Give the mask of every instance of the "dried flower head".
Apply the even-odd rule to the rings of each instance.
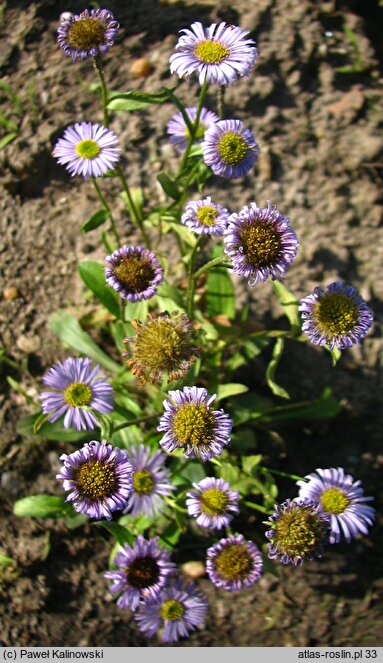
[[[196,333],[193,329],[193,324],[185,314],[180,314],[177,310],[171,313],[165,312],[154,316],[149,314],[146,322],[133,320],[132,324],[138,335],[124,339],[124,344],[130,348],[122,354],[127,358],[127,364],[133,373],[145,384],[147,379],[152,383],[159,382],[165,373],[168,377],[168,381],[179,379],[185,374],[200,352],[199,348],[195,345]]]
[[[193,72],[197,74],[201,86],[205,81],[210,84],[229,85],[233,83],[241,76],[248,77],[251,69],[256,65],[257,51],[254,40],[246,38],[250,31],[243,31],[237,26],[230,25],[223,22],[219,24],[212,24],[206,28],[199,22],[194,22],[190,28],[181,30],[182,35],[176,45],[175,52],[170,58],[170,71],[177,74],[181,78],[189,79]]]
[[[238,503],[239,499],[239,492],[230,490],[230,484],[222,478],[207,477],[197,483],[193,483],[194,490],[188,492],[186,502],[189,515],[195,517],[197,522],[200,526],[212,529],[220,529],[230,524],[234,514],[239,513]]]
[[[327,347],[332,350],[335,346],[340,350],[350,348],[353,344],[360,343],[361,339],[366,335],[373,322],[373,314],[362,297],[355,289],[341,281],[330,284],[325,290],[320,287],[316,287],[313,293],[301,300],[299,308],[303,321],[302,329],[314,344]]]
[[[266,524],[271,528],[265,533],[268,540],[268,555],[270,559],[277,559],[284,564],[299,565],[306,561],[311,561],[322,556],[324,547],[328,543],[330,520],[328,515],[324,513],[316,503],[310,500],[288,500],[277,506]]]
[[[231,535],[227,538],[222,539],[207,550],[206,570],[209,577],[213,584],[227,591],[239,590],[244,588],[248,588],[255,584],[261,576],[263,565],[262,557],[256,545],[252,542],[247,540],[240,534],[236,535]]]
[[[181,217],[181,222],[185,225],[192,231],[199,235],[222,235],[227,225],[227,221],[230,214],[228,210],[221,205],[213,202],[210,196],[204,199],[190,202],[186,205],[184,214]]]
[[[133,517],[142,514],[144,514],[150,517],[161,511],[164,502],[163,497],[170,496],[173,486],[168,482],[169,472],[165,466],[166,455],[157,449],[152,455],[150,447],[140,444],[137,448],[133,447],[129,450],[129,456],[132,467],[132,491],[123,512],[128,513]]]
[[[289,218],[284,216],[268,201],[268,208],[259,208],[255,202],[250,203],[250,207],[246,206],[238,213],[234,213],[229,217],[227,227],[224,233],[225,252],[233,262],[233,268],[236,273],[249,279],[249,285],[253,286],[259,281],[263,282],[269,277],[273,279],[282,278],[296,256],[299,242],[295,233],[291,227]]]
[[[94,518],[112,519],[112,511],[121,510],[126,504],[132,489],[132,467],[127,452],[118,448],[114,448],[105,442],[93,441],[85,444],[81,449],[68,455],[64,454],[59,458],[63,463],[60,473],[55,477],[63,482],[63,489],[70,492],[66,500],[73,503],[75,510]]]
[[[244,176],[253,166],[258,157],[259,149],[254,136],[251,130],[245,127],[242,121],[235,119],[220,120],[206,130],[201,146],[204,161],[212,170],[214,174],[226,178],[238,178]]]
[[[112,595],[120,594],[117,603],[118,607],[135,611],[142,601],[155,601],[163,588],[167,585],[170,576],[176,573],[176,564],[170,561],[171,552],[160,547],[158,537],[145,540],[140,534],[132,547],[126,544],[120,549],[114,561],[119,569],[106,572],[104,576],[114,582],[109,588]]]
[[[101,125],[88,122],[81,122],[67,128],[64,133],[63,137],[58,140],[53,150],[53,156],[57,159],[58,163],[64,165],[71,176],[82,175],[86,181],[91,177],[99,177],[109,170],[113,170],[120,157],[120,148],[117,136],[110,130]]]
[[[160,594],[154,602],[146,602],[141,604],[134,617],[140,631],[148,637],[152,637],[156,632],[162,629],[161,641],[165,643],[173,643],[183,638],[188,637],[190,633],[203,624],[206,616],[208,606],[207,599],[194,583],[186,583],[180,577],[170,583]]]
[[[301,480],[296,483],[300,486],[299,498],[310,500],[318,504],[323,511],[330,517],[331,530],[330,535],[330,543],[339,543],[343,535],[348,543],[353,538],[357,538],[361,534],[368,535],[368,527],[373,524],[375,517],[375,509],[364,502],[373,501],[373,497],[365,497],[360,480],[355,481],[351,475],[345,474],[344,468],[332,468],[328,469],[318,469],[304,478],[308,481]]]
[[[66,55],[71,56],[74,62],[78,60],[83,61],[107,52],[114,42],[118,32],[119,24],[114,18],[111,12],[105,9],[95,9],[91,10],[84,10],[81,14],[77,15],[66,13],[62,15],[59,27],[57,33],[57,40],[59,45]]]
[[[168,391],[168,399],[164,401],[165,412],[162,416],[157,430],[165,432],[165,434],[159,443],[165,451],[170,453],[178,448],[184,449],[184,455],[188,458],[200,458],[203,462],[221,454],[223,447],[229,443],[232,425],[230,417],[222,410],[212,410],[211,404],[217,395],[210,396],[205,388],[187,387],[182,390]]]
[[[179,152],[184,152],[188,143],[190,137],[190,133],[183,116],[181,112],[178,112],[170,119],[167,125],[167,132],[170,138],[170,142],[174,145]],[[219,120],[219,116],[204,107],[202,107],[197,131],[195,137],[194,143],[200,143],[204,136],[206,129]],[[197,113],[197,107],[190,107],[184,109],[192,124],[194,124]]]
[[[43,413],[52,413],[48,420],[52,422],[56,421],[59,417],[64,416],[64,428],[74,427],[78,430],[94,429],[99,424],[94,412],[105,414],[112,412],[113,408],[113,388],[99,366],[95,364],[88,358],[68,358],[63,363],[59,362],[49,369],[43,378],[44,383],[53,389],[42,392],[40,396]]]
[[[155,295],[157,288],[162,282],[164,273],[160,264],[156,258],[156,254],[140,246],[129,246],[125,245],[104,258],[109,265],[105,270],[106,282],[117,291],[122,298],[131,302],[135,302],[148,299]]]

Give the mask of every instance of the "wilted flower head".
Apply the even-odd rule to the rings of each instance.
[[[48,420],[52,422],[56,421],[59,417],[64,416],[64,428],[74,427],[78,430],[92,429],[99,424],[94,411],[107,414],[113,411],[113,388],[99,366],[95,364],[88,358],[68,358],[63,363],[59,362],[49,369],[43,378],[44,384],[48,385],[53,390],[41,392],[40,398],[42,405],[42,413],[52,413]]]
[[[213,202],[210,196],[202,200],[192,201],[186,205],[184,214],[181,217],[181,222],[185,225],[192,231],[199,235],[222,235],[227,225],[227,221],[230,214],[228,210],[222,206]]]
[[[186,503],[189,515],[196,517],[196,521],[200,526],[212,529],[220,529],[227,526],[231,521],[234,514],[239,513],[238,503],[239,497],[239,492],[230,490],[230,484],[222,478],[207,477],[197,483],[193,483],[194,490],[188,492]]]
[[[205,81],[210,84],[229,85],[233,83],[241,76],[248,76],[250,71],[255,65],[257,57],[257,51],[253,39],[245,39],[250,31],[243,31],[237,26],[230,25],[223,22],[219,24],[212,24],[206,28],[199,22],[194,22],[189,29],[181,30],[182,35],[176,45],[175,52],[170,58],[170,73],[177,73],[178,77],[188,79],[193,73],[197,74],[201,86]]]
[[[200,458],[203,462],[221,454],[223,447],[229,443],[232,425],[232,421],[223,410],[212,410],[211,404],[217,395],[210,396],[205,388],[186,387],[182,390],[168,391],[168,399],[163,402],[165,411],[156,430],[166,432],[159,443],[165,451],[170,453],[178,448],[184,449],[184,455],[188,458]]]
[[[165,643],[172,643],[189,636],[190,633],[203,624],[206,616],[208,606],[207,599],[194,583],[185,583],[182,579],[178,578],[170,583],[159,595],[155,601],[142,603],[134,616],[136,622],[140,631],[148,637],[152,637],[159,629],[163,628],[161,640]]]
[[[165,312],[154,316],[149,314],[146,322],[140,321],[132,321],[132,325],[137,333],[137,336],[124,339],[124,344],[129,347],[123,354],[127,359],[127,364],[133,373],[145,384],[147,379],[152,383],[160,381],[163,375],[167,373],[168,381],[179,379],[185,374],[200,352],[199,348],[195,346],[196,334],[193,328],[193,324],[185,314],[180,314],[177,310],[171,313]]]
[[[111,12],[105,9],[94,9],[90,11],[86,9],[80,15],[75,15],[66,13],[62,15],[59,27],[57,33],[57,40],[59,45],[66,55],[71,56],[74,62],[78,60],[83,61],[103,53],[106,53],[113,44],[118,32],[119,24],[114,18]]]
[[[93,518],[100,518],[111,519],[113,511],[123,509],[132,489],[132,467],[127,452],[118,448],[114,448],[104,440],[103,442],[94,441],[87,443],[80,449],[68,455],[64,454],[59,458],[63,463],[60,473],[55,477],[63,482],[63,489],[70,492],[66,500],[73,503],[74,509],[78,512],[83,513]]]
[[[155,537],[148,540],[139,535],[132,547],[126,544],[119,551],[114,562],[120,569],[106,572],[104,576],[114,582],[109,588],[112,595],[120,594],[117,603],[118,607],[135,611],[142,601],[154,601],[168,582],[170,576],[176,573],[176,564],[170,561],[171,552],[159,546],[159,538]]]
[[[300,487],[299,498],[310,500],[318,504],[321,509],[330,517],[331,528],[330,537],[330,543],[338,543],[343,535],[348,543],[352,538],[356,538],[361,534],[368,534],[368,526],[373,524],[375,517],[375,509],[365,503],[373,500],[373,497],[365,497],[360,479],[356,482],[352,476],[345,474],[344,468],[331,468],[329,469],[317,469],[312,473],[306,476],[307,482],[302,480],[297,482]]]
[[[206,131],[201,146],[204,161],[212,169],[214,174],[227,178],[238,178],[243,176],[251,169],[258,158],[259,150],[254,135],[250,129],[246,128],[241,120],[235,119],[221,120],[209,127]]]
[[[181,112],[178,112],[170,119],[167,125],[167,132],[170,137],[170,141],[176,148],[179,152],[183,152],[186,148],[190,137],[190,133],[183,116]],[[198,128],[196,133],[194,143],[200,143],[205,133],[206,129],[219,120],[218,115],[202,106],[200,115]],[[197,113],[197,107],[190,107],[184,109],[192,124],[194,124]]]
[[[106,282],[117,291],[122,298],[131,302],[135,302],[148,299],[155,295],[157,288],[163,281],[163,270],[160,264],[156,258],[156,254],[140,246],[129,246],[125,245],[104,258],[111,265],[105,269]]]
[[[295,233],[291,227],[289,218],[284,216],[268,201],[268,208],[259,208],[255,202],[250,203],[250,207],[246,206],[238,213],[234,213],[229,217],[227,227],[224,233],[225,252],[233,262],[233,269],[236,273],[249,279],[249,285],[253,286],[259,281],[263,282],[269,277],[274,279],[283,277],[287,268],[291,265],[296,256],[299,242]]]
[[[361,339],[366,335],[373,322],[373,314],[362,297],[358,294],[357,290],[341,281],[330,283],[326,290],[320,287],[316,287],[313,293],[301,300],[299,308],[303,321],[302,329],[314,344],[327,347],[332,350],[335,346],[340,350],[349,348],[356,343],[360,343]]]
[[[99,177],[109,170],[113,170],[120,157],[120,148],[117,136],[110,130],[101,125],[88,122],[82,122],[66,128],[63,137],[58,140],[53,150],[53,156],[57,159],[58,163],[64,165],[71,176],[82,175],[86,181],[92,176]]]
[[[166,455],[160,451],[155,451],[152,455],[150,447],[140,444],[137,448],[133,447],[129,450],[129,456],[132,467],[132,491],[123,513],[129,513],[132,517],[142,514],[149,516],[153,516],[158,512],[162,510],[163,501],[163,497],[171,494],[173,487],[168,481],[169,471],[165,468],[165,464]]]
[[[263,565],[262,557],[256,545],[252,542],[247,540],[240,534],[236,535],[231,535],[227,538],[222,539],[207,550],[206,570],[209,577],[213,584],[220,588],[230,591],[248,588],[255,584],[261,576]]]
[[[270,559],[277,559],[284,564],[299,565],[306,561],[311,561],[322,556],[324,546],[329,542],[330,517],[322,511],[318,504],[310,500],[288,500],[277,506],[266,524],[271,528],[265,533],[268,540],[268,555]]]

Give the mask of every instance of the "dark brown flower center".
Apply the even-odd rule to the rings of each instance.
[[[327,334],[332,337],[345,334],[354,329],[359,320],[359,313],[357,305],[354,302],[347,294],[336,292],[328,292],[321,298],[315,308],[315,313],[318,325]]]
[[[244,223],[239,233],[240,242],[239,245],[243,247],[243,252],[247,259],[247,261],[253,268],[269,268],[274,266],[280,257],[282,244],[280,232],[272,224],[254,223]]]
[[[149,287],[155,275],[155,271],[153,265],[144,258],[137,256],[131,255],[126,258],[121,260],[119,264],[113,267],[113,273],[118,280],[124,287],[129,294],[140,292],[142,292]]]
[[[80,494],[95,501],[109,496],[117,490],[117,480],[113,464],[107,464],[99,460],[91,459],[79,467],[74,479],[80,490]]]
[[[306,508],[298,505],[293,505],[290,509],[281,514],[272,526],[273,534],[272,543],[280,553],[293,557],[304,557],[315,551],[317,547],[323,540],[325,532],[327,531],[326,526],[318,514],[310,508]]]
[[[72,26],[70,27],[68,37],[68,42],[70,46],[79,50],[87,51],[98,46],[104,42],[106,30],[104,23],[99,18],[93,17],[86,17],[74,22]]]
[[[156,583],[159,577],[159,567],[157,561],[151,556],[137,558],[130,564],[126,571],[128,582],[134,587],[138,589],[144,589],[151,586]]]
[[[246,545],[242,543],[235,543],[226,547],[218,553],[214,561],[215,570],[220,577],[224,579],[233,581],[238,580],[244,580],[249,574],[252,571],[254,564]]]

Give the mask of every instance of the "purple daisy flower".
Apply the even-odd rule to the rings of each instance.
[[[226,178],[238,178],[244,176],[253,166],[258,157],[259,149],[252,131],[244,126],[243,121],[236,119],[230,119],[228,120],[220,120],[208,128],[205,132],[204,138],[201,144],[204,162],[211,167],[214,174]]]
[[[320,509],[330,517],[331,530],[330,535],[330,543],[339,543],[343,535],[348,543],[353,538],[357,538],[360,533],[368,535],[368,526],[373,524],[375,517],[375,509],[363,503],[373,500],[373,497],[365,497],[360,479],[356,482],[352,476],[345,474],[344,468],[332,468],[328,469],[318,469],[305,477],[308,481],[300,481],[296,483],[300,486],[299,498],[311,500],[319,505]]]
[[[188,492],[186,503],[189,515],[196,517],[196,521],[200,526],[212,529],[220,529],[229,525],[235,513],[239,513],[238,503],[239,497],[239,492],[230,490],[230,484],[222,478],[206,477],[198,483],[193,483],[194,490]]]
[[[141,604],[134,617],[140,631],[148,637],[152,637],[162,626],[163,630],[161,640],[165,643],[173,643],[183,638],[187,638],[189,634],[204,623],[208,607],[207,599],[194,583],[185,583],[181,578],[172,581],[170,585],[164,589],[154,602],[146,602]]]
[[[224,446],[229,443],[232,426],[232,422],[229,416],[222,410],[212,410],[211,405],[217,395],[210,396],[206,389],[186,386],[183,390],[168,391],[168,399],[163,402],[165,411],[156,430],[166,432],[159,443],[166,452],[170,453],[176,449],[183,448],[185,457],[190,458],[199,458],[203,461],[209,460],[214,456],[219,456]]]
[[[152,456],[150,447],[140,444],[138,448],[132,447],[129,451],[129,456],[133,469],[133,473],[132,480],[133,488],[123,513],[129,512],[131,516],[136,516],[140,514],[145,514],[150,517],[162,510],[163,500],[163,496],[169,496],[174,488],[168,481],[169,472],[164,465],[166,455],[158,450]]]
[[[303,321],[302,329],[314,345],[326,346],[331,350],[336,346],[339,350],[348,349],[354,344],[360,343],[362,338],[366,335],[373,322],[373,314],[362,297],[355,289],[341,281],[330,283],[325,290],[320,287],[316,287],[313,293],[301,300],[299,308]]]
[[[83,61],[107,52],[113,44],[118,32],[119,24],[114,18],[112,13],[105,9],[94,9],[90,11],[85,9],[80,15],[75,15],[68,13],[63,14],[61,20],[57,33],[57,40],[60,47],[66,55],[71,56],[74,62],[78,60]]]
[[[114,448],[104,440],[103,442],[93,441],[87,443],[80,449],[69,455],[63,454],[59,459],[64,463],[60,473],[56,475],[56,479],[63,481],[63,489],[71,492],[65,501],[72,502],[75,510],[92,518],[105,519],[110,520],[114,511],[122,509],[126,504],[132,489],[132,467],[127,452],[118,448]]]
[[[178,112],[170,119],[167,125],[167,132],[170,137],[170,142],[176,147],[177,151],[182,152],[186,149],[190,135],[189,130],[186,124],[183,116],[181,112]],[[202,107],[198,126],[194,142],[200,143],[205,133],[206,129],[219,120],[219,116],[204,107]],[[197,112],[197,107],[190,107],[184,109],[192,124],[194,124]]]
[[[86,181],[91,177],[98,177],[113,169],[120,156],[120,148],[118,138],[113,132],[102,125],[82,122],[66,128],[63,137],[58,140],[52,152],[58,163],[64,165],[71,176],[82,175]]]
[[[182,35],[175,46],[175,53],[170,56],[170,73],[175,73],[181,78],[189,79],[193,72],[197,74],[201,86],[205,83],[221,85],[229,85],[233,83],[241,76],[248,77],[251,69],[255,66],[258,55],[254,40],[246,38],[250,31],[242,31],[240,27],[227,24],[223,21],[219,24],[212,24],[206,28],[199,22],[194,22],[190,28],[181,30]]]
[[[118,607],[135,611],[142,601],[154,601],[168,582],[169,576],[176,574],[176,564],[170,561],[171,552],[159,546],[159,538],[155,537],[148,540],[139,535],[132,547],[126,544],[121,548],[114,561],[119,569],[106,572],[104,576],[114,582],[109,588],[112,595],[120,594],[117,603]]]
[[[233,262],[233,269],[236,273],[249,279],[249,285],[254,286],[258,281],[265,282],[269,275],[272,280],[283,277],[287,268],[291,265],[296,256],[299,243],[298,239],[290,224],[290,219],[284,216],[268,201],[268,208],[259,208],[255,202],[250,203],[250,207],[246,206],[239,212],[231,214],[224,235],[225,252]]]
[[[191,230],[199,235],[222,235],[227,225],[227,221],[230,215],[229,211],[219,204],[213,203],[210,196],[202,200],[188,202],[185,208],[185,212],[181,217],[181,222]]]
[[[236,534],[222,539],[207,550],[206,570],[209,577],[213,584],[227,591],[239,590],[244,588],[248,588],[255,584],[259,579],[262,573],[263,563],[261,554],[257,547],[253,542],[247,540],[240,534]]]
[[[265,533],[268,540],[268,558],[277,559],[284,564],[299,565],[306,561],[312,561],[322,556],[324,547],[329,541],[330,519],[314,501],[305,499],[301,500],[297,499],[293,500],[289,499],[276,507],[274,512],[266,523],[271,528]]]
[[[53,422],[64,415],[64,428],[74,427],[78,430],[94,429],[99,423],[93,411],[107,414],[113,411],[113,388],[99,366],[92,363],[89,358],[68,358],[63,363],[59,362],[49,369],[43,378],[43,383],[51,387],[54,391],[43,391],[39,397],[42,403],[42,413],[52,413],[47,421]]]
[[[162,268],[156,257],[155,253],[140,246],[130,246],[124,245],[105,258],[111,267],[105,268],[105,274],[107,283],[117,291],[122,298],[131,302],[135,302],[149,299],[156,294],[157,288],[162,282],[164,273]]]

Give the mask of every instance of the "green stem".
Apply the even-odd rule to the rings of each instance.
[[[203,236],[199,236],[193,248],[190,256],[190,260],[188,270],[188,286],[186,298],[186,309],[189,319],[192,319],[193,315],[194,305],[194,296],[196,284],[196,280],[193,274],[193,268],[196,255],[200,247],[203,240]]]
[[[129,187],[123,172],[120,165],[118,164],[115,169],[118,176],[122,184],[125,193],[127,197],[129,205],[129,209],[137,226],[138,226],[140,230],[146,247],[150,249],[150,241],[144,227],[142,216],[137,208],[133,198]]]
[[[121,240],[118,232],[116,226],[114,218],[111,209],[102,193],[100,188],[94,175],[92,175],[92,181],[97,194],[100,201],[104,208],[108,214],[110,220],[111,226],[111,230],[113,233],[119,247],[121,244]]]
[[[193,278],[196,282],[200,276],[207,271],[212,268],[218,266],[228,267],[228,268],[232,267],[232,262],[228,257],[224,256],[219,257],[214,259],[210,261],[204,265],[194,274]]]
[[[253,509],[261,512],[268,515],[270,514],[270,511],[264,507],[262,507],[262,506],[245,500],[241,500],[242,504],[243,504]]]
[[[224,113],[223,109],[225,90],[225,86],[221,86],[218,90],[217,105],[217,110],[219,118],[221,119],[224,117]]]
[[[275,475],[294,480],[304,480],[304,477],[299,476],[294,474],[286,473],[282,471],[277,470],[265,467],[266,466],[258,466],[259,471],[264,471]]]
[[[107,106],[108,104],[108,93],[105,80],[102,63],[101,57],[97,54],[93,59],[95,67],[100,79],[101,85],[102,105],[103,109],[104,125],[107,129],[109,126],[109,119]]]
[[[208,83],[206,79],[201,89],[197,110],[192,132],[190,132],[188,143],[185,150],[180,166],[179,173],[183,171],[189,157],[190,151],[195,138],[195,136],[199,126],[199,122],[202,109],[206,95],[208,87]]]
[[[133,425],[144,422],[149,421],[156,418],[160,418],[162,414],[163,413],[155,413],[157,414],[148,415],[141,417],[137,417],[124,422],[118,425],[113,427],[113,431],[112,434],[118,431]]]

